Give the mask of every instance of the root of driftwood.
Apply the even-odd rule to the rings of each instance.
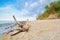
[[[23,30],[17,29],[15,30],[20,30],[18,32],[11,35],[12,36],[13,36],[20,33],[21,32],[23,32]]]
[[[17,32],[11,35],[12,36],[16,35],[22,32],[26,32],[24,31],[28,32],[29,29],[23,30],[25,29],[20,30],[21,29],[15,29],[20,31]],[[11,31],[9,32],[11,32],[15,31],[13,30]]]

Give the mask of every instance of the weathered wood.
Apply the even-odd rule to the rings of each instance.
[[[25,24],[26,25],[21,25],[17,20],[14,15],[13,17],[14,19],[19,26],[20,27],[24,30],[22,31],[28,31],[30,27],[29,22],[28,24],[28,19]]]
[[[20,21],[19,23],[14,15],[13,17],[14,19],[19,26],[20,27],[22,28],[23,27],[20,23]]]

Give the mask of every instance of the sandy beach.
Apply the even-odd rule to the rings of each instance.
[[[60,19],[53,19],[51,20],[42,20],[30,21],[29,24],[31,26],[28,32],[22,32],[16,35],[12,36],[9,35],[11,34],[5,34],[2,38],[1,36],[0,40],[60,40]]]

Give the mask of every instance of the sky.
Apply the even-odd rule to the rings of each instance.
[[[0,21],[3,20],[3,21],[7,21],[14,20],[13,17],[13,15],[16,16],[17,20],[22,21],[23,19],[23,21],[28,19],[31,20],[36,20],[36,18],[37,16],[45,11],[45,6],[51,3],[51,2],[58,1],[56,0],[0,0]]]

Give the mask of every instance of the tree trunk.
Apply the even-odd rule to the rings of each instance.
[[[20,26],[20,24],[15,17],[14,15],[13,17],[14,19],[19,26]]]

